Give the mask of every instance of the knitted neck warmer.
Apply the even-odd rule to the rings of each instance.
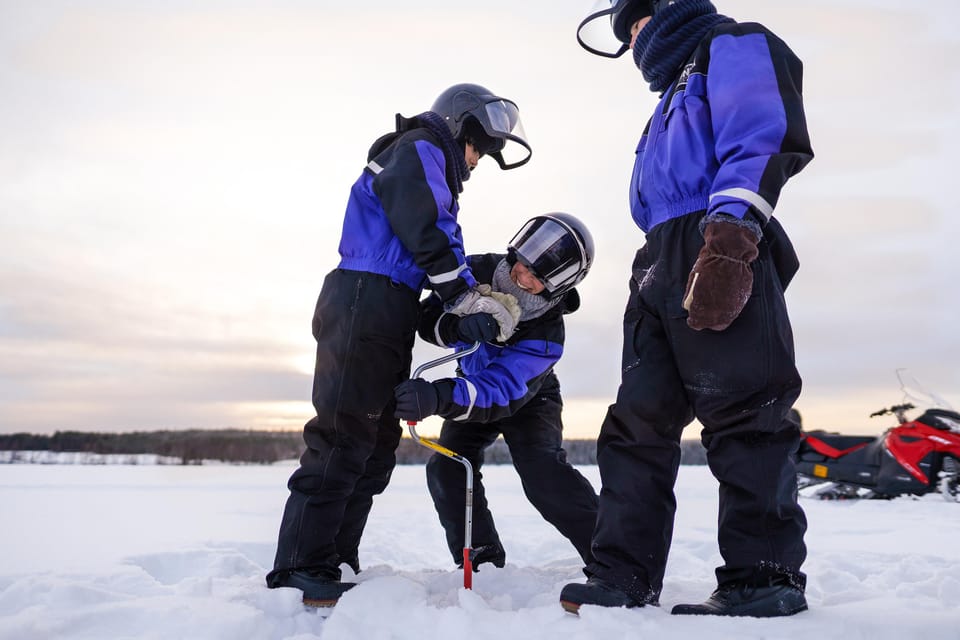
[[[421,126],[427,129],[439,139],[441,143],[446,162],[446,173],[448,185],[455,197],[463,191],[463,183],[470,178],[470,171],[466,161],[463,147],[456,141],[447,125],[438,114],[429,111],[419,114],[415,118]]]
[[[520,322],[541,316],[562,300],[563,296],[552,299],[547,299],[542,296],[531,293],[519,287],[510,277],[511,266],[505,257],[500,262],[494,272],[492,280],[492,286],[495,291],[511,294],[516,298],[521,309]]]
[[[633,55],[635,63],[654,92],[661,92],[668,88],[678,74],[682,65],[688,60],[699,43],[710,30],[719,24],[735,21],[718,13],[711,0],[678,0],[657,13],[638,35],[633,48]]]

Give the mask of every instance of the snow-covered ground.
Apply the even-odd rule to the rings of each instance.
[[[471,591],[462,590],[462,573],[451,564],[425,488],[422,466],[398,467],[387,493],[377,498],[362,545],[359,583],[328,616],[302,607],[297,590],[266,590],[262,577],[272,562],[276,532],[292,462],[266,467],[202,466],[0,465],[0,635],[1,639],[90,638],[354,639],[361,640],[408,638],[412,640],[618,638],[902,640],[906,638],[960,638],[960,504],[948,504],[937,495],[886,502],[825,502],[803,499],[809,520],[808,599],[811,610],[787,619],[768,620],[671,617],[668,609],[677,602],[700,601],[713,589],[713,568],[720,562],[715,540],[716,486],[706,467],[682,467],[678,484],[678,521],[660,609],[614,610],[584,607],[579,618],[562,612],[557,601],[562,585],[583,578],[573,548],[538,517],[525,500],[512,467],[487,467],[484,480],[509,558],[504,570],[482,566]],[[581,470],[599,487],[596,467]]]

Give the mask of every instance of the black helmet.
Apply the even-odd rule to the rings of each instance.
[[[430,109],[442,117],[450,129],[455,139],[462,142],[468,138],[482,154],[487,154],[494,158],[502,169],[506,170],[521,166],[529,160],[532,152],[525,135],[516,104],[510,100],[497,96],[481,85],[463,83],[452,86],[441,93]]]
[[[508,245],[508,255],[511,261],[519,260],[546,286],[543,295],[549,299],[562,294],[575,286],[586,277],[594,258],[594,244],[591,234],[583,223],[571,214],[558,212],[540,215],[528,220]]]
[[[588,51],[597,55],[614,58],[619,57],[629,49],[631,38],[630,29],[635,22],[645,17],[654,15],[662,8],[672,4],[675,0],[598,0],[588,15],[580,24],[577,31],[577,39],[580,45]],[[610,16],[610,30],[606,25],[606,21],[599,18]]]

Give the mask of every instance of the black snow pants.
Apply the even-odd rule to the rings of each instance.
[[[394,387],[409,376],[419,309],[417,292],[382,275],[337,269],[326,276],[313,319],[313,333],[318,343],[312,401],[317,415],[305,424],[303,435],[306,446],[298,468],[288,480],[289,495],[282,518],[274,569],[267,576],[267,586],[278,586],[285,572],[295,569],[309,569],[339,580],[341,562],[359,570],[357,551],[374,496],[384,491],[396,462],[395,452],[403,431],[394,415]]]
[[[484,460],[484,451],[502,434],[511,454],[513,465],[518,473],[526,497],[542,516],[570,541],[585,562],[591,562],[590,547],[597,511],[597,494],[587,479],[568,463],[562,445],[561,398],[558,390],[536,395],[511,416],[492,423],[458,422],[447,420],[443,423],[439,443],[468,459],[474,468],[473,549],[492,544],[501,544],[486,497],[481,470]],[[455,563],[462,563],[464,543],[465,505],[465,470],[459,462],[434,454],[428,462],[426,470],[428,486]]]
[[[610,406],[598,440],[598,463],[602,484],[598,522],[593,541],[594,562],[586,566],[586,573],[613,583],[642,603],[658,600],[672,537],[676,504],[674,489],[680,458],[679,442],[683,428],[696,417],[704,427],[701,436],[712,472],[719,482],[718,542],[724,565],[716,569],[717,582],[740,581],[758,584],[781,576],[803,589],[805,577],[799,570],[805,558],[806,518],[797,501],[796,471],[791,455],[799,445],[799,425],[786,417],[802,387],[795,363],[792,333],[783,294],[784,282],[793,274],[778,274],[769,239],[761,240],[759,256],[753,264],[754,287],[744,310],[728,329],[695,331],[687,326],[682,300],[688,274],[704,241],[697,227],[702,215],[692,214],[657,225],[636,255],[625,316],[621,383],[615,404]]]

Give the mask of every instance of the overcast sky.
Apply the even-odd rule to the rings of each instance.
[[[182,428],[299,428],[308,417],[313,353],[310,318],[324,275],[335,266],[343,207],[373,139],[393,128],[395,112],[412,115],[428,109],[438,92],[457,82],[477,82],[517,102],[534,151],[530,164],[508,173],[483,160],[461,196],[461,219],[468,252],[500,251],[525,219],[544,211],[567,210],[588,222],[598,245],[595,267],[580,289],[585,306],[568,320],[567,351],[558,369],[565,396],[568,436],[593,437],[618,385],[622,316],[630,264],[644,237],[629,218],[627,188],[636,142],[656,101],[629,56],[613,61],[589,55],[576,44],[575,29],[592,0],[346,2],[279,0],[182,1],[138,0],[0,0],[0,432]],[[804,391],[798,403],[808,427],[881,429],[867,414],[901,400],[895,369],[903,367],[956,407],[960,405],[959,209],[954,195],[960,145],[960,4],[953,0],[907,3],[891,0],[716,0],[722,14],[763,22],[786,40],[805,62],[805,101],[815,160],[786,186],[776,213],[795,243],[803,265],[788,294]],[[438,354],[418,345],[416,362]]]

